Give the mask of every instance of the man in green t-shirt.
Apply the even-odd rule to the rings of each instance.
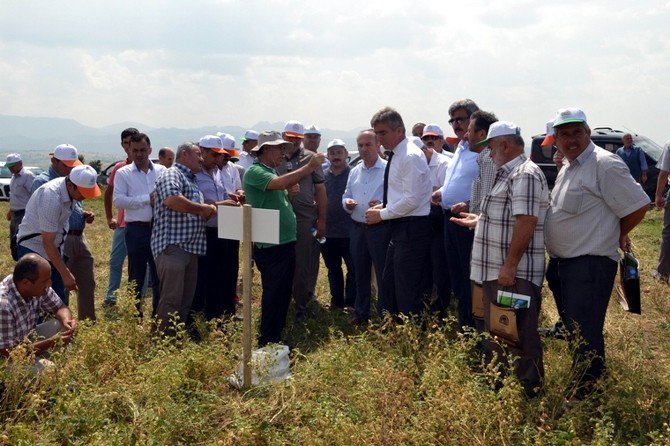
[[[322,153],[313,156],[308,164],[281,176],[277,176],[276,167],[281,164],[286,150],[293,143],[283,140],[278,132],[268,131],[259,134],[258,145],[249,152],[257,158],[244,175],[244,189],[247,203],[256,208],[275,209],[280,211],[280,244],[255,243],[253,257],[261,275],[263,292],[261,307],[261,319],[258,342],[259,346],[281,342],[281,334],[284,327],[292,290],[295,261],[296,219],[287,194],[297,194],[299,190],[298,182],[321,166],[326,156]]]

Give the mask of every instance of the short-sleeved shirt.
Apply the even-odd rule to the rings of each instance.
[[[285,244],[296,240],[296,217],[289,201],[287,191],[282,189],[271,190],[267,188],[268,183],[274,178],[278,176],[275,170],[265,165],[259,161],[255,161],[253,165],[248,169],[244,176],[244,189],[246,198],[246,202],[254,208],[271,209],[279,210],[279,244]],[[255,247],[262,248],[276,246],[272,244],[262,243],[255,243]]]
[[[550,256],[560,258],[572,258],[585,255],[605,256],[617,261],[619,257],[618,252],[620,232],[620,219],[649,204],[650,200],[642,188],[632,177],[626,164],[616,155],[592,143],[573,161],[560,169],[551,195],[550,206],[545,224],[545,241],[547,250]]]
[[[665,145],[661,156],[656,166],[660,170],[670,172],[670,140]],[[669,180],[670,183],[670,177]]]
[[[190,253],[198,255],[206,255],[206,244],[204,220],[201,216],[189,213],[178,212],[167,207],[163,202],[167,197],[180,195],[193,202],[201,204],[205,201],[196,183],[194,174],[184,165],[176,163],[170,168],[165,170],[159,177],[156,182],[154,206],[154,222],[151,239],[151,248],[155,259],[169,245],[175,245]]]
[[[17,174],[13,174],[10,183],[10,196],[9,207],[11,211],[19,211],[24,210],[31,195],[31,187],[35,177],[34,173],[23,168]]]
[[[75,200],[73,201],[72,212],[69,221],[68,229],[73,230],[83,230],[85,226],[85,220],[83,214],[83,208],[80,201]],[[31,195],[40,187],[50,181],[60,177],[53,167],[49,167],[49,169],[36,176],[31,187]]]
[[[240,172],[234,163],[228,162],[220,170],[221,180],[224,186],[227,193],[236,193],[236,191],[242,188],[242,184],[241,179]]]
[[[228,196],[221,175],[221,171],[218,167],[214,166],[211,172],[204,171],[204,169],[196,174],[196,182],[203,196],[205,204],[213,204],[225,200]],[[216,215],[205,222],[206,227],[218,227],[218,220]]]
[[[350,172],[350,168],[348,165],[345,170],[336,176],[330,169],[325,172],[325,185],[328,199],[327,204],[326,231],[327,238],[349,238],[353,224],[349,214],[342,208],[342,197],[346,188],[347,182]]]
[[[11,273],[0,282],[0,349],[10,349],[21,343],[36,327],[40,309],[45,312],[55,314],[64,304],[52,288],[48,288],[47,293],[41,296],[27,300],[22,297],[15,286]]]
[[[75,201],[71,200],[66,187],[65,177],[60,177],[46,183],[38,188],[32,195],[28,202],[23,220],[19,227],[17,238],[20,245],[33,251],[48,259],[47,255],[44,249],[42,236],[40,235],[21,241],[22,238],[35,234],[40,234],[44,232],[56,232],[55,242],[56,246],[60,247],[69,228],[69,222]]]
[[[316,218],[317,207],[315,201],[315,184],[323,183],[325,179],[324,173],[321,167],[317,167],[311,174],[304,177],[299,181],[300,191],[298,194],[290,199],[295,215],[297,219],[312,219]],[[289,158],[283,161],[281,165],[277,168],[277,174],[282,175],[288,172],[293,171],[309,163],[314,154],[301,148]]]
[[[126,165],[130,164],[130,160],[126,159],[125,161],[121,161],[115,164],[109,176],[108,180],[108,184],[110,187],[114,187],[115,179],[117,171]],[[118,208],[117,219],[117,225],[119,228],[123,228],[126,226],[125,219],[125,210],[122,208]]]
[[[479,167],[478,174],[472,184],[471,194],[469,206],[469,212],[477,214],[480,212],[481,206],[481,202],[484,196],[488,195],[493,186],[497,169],[490,155],[491,151],[487,146],[476,158],[477,163]]]
[[[447,152],[441,153],[434,151],[428,164],[430,172],[430,178],[433,189],[439,188],[443,185],[447,169],[450,162],[453,157],[453,153]]]
[[[544,278],[545,258],[543,229],[548,205],[548,188],[545,176],[539,167],[523,154],[503,165],[498,171],[495,183],[489,194],[482,199],[480,218],[475,229],[471,266],[471,279],[480,283],[497,279],[500,271],[508,255],[512,240],[517,215],[536,216],[538,220],[535,227],[533,237],[518,263],[516,277],[529,281],[541,287]]]

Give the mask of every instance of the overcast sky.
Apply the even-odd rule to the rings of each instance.
[[[447,109],[452,101],[469,96],[482,108],[521,125],[524,137],[543,132],[544,124],[560,107],[573,106],[584,108],[592,126],[626,127],[661,143],[670,138],[670,31],[670,1],[568,0],[556,2],[489,0],[415,2],[384,0],[322,2],[318,1],[196,0],[182,1],[0,0],[0,114],[72,118],[86,125],[102,126],[124,121],[137,121],[156,127],[192,127],[208,125],[252,125],[257,122],[295,119],[333,129],[345,130],[367,126],[374,111],[387,104],[402,113],[407,126],[417,121],[438,123],[450,133]]]

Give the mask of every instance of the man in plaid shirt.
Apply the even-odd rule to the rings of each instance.
[[[55,345],[59,333],[62,340],[65,344],[69,343],[74,333],[77,323],[69,310],[50,286],[51,267],[48,261],[35,253],[25,254],[16,264],[13,273],[5,278],[0,283],[0,355],[8,358],[10,350],[20,344],[35,330],[40,337],[44,339],[34,341],[30,345],[31,349],[36,355],[40,355]],[[55,315],[55,319],[36,326],[39,310]],[[33,370],[39,371],[49,362],[38,357]]]
[[[524,142],[520,135],[520,129],[511,122],[499,121],[490,126],[487,138],[479,144],[488,144],[493,161],[498,168],[493,189],[481,200],[481,214],[465,214],[463,219],[451,218],[455,223],[476,228],[472,254],[471,279],[483,284],[485,330],[490,330],[490,310],[499,290],[503,290],[530,296],[529,309],[517,310],[517,322],[521,341],[517,348],[503,349],[500,344],[488,341],[483,344],[490,358],[503,357],[507,350],[519,358],[515,363],[515,372],[528,396],[535,396],[539,391],[544,373],[542,359],[542,349],[537,327],[545,263],[543,226],[548,206],[548,189],[545,177],[540,168],[524,155]]]
[[[203,196],[195,182],[195,174],[202,170],[203,161],[200,148],[193,141],[179,146],[176,156],[176,163],[159,177],[156,182],[154,206],[154,222],[151,238],[151,246],[155,261],[160,285],[160,300],[158,304],[157,315],[160,320],[160,329],[165,332],[170,326],[170,315],[176,313],[181,321],[185,321],[191,306],[197,282],[198,256],[206,254],[205,221],[217,214],[217,207],[212,204],[204,204]]]

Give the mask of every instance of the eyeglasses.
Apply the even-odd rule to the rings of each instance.
[[[461,117],[457,118],[453,118],[448,121],[449,124],[453,126],[455,124],[461,124],[465,122],[467,120],[469,120],[469,117],[465,118]]]
[[[430,140],[438,140],[442,138],[440,136],[432,135],[426,135],[421,138],[421,140],[425,141]]]

